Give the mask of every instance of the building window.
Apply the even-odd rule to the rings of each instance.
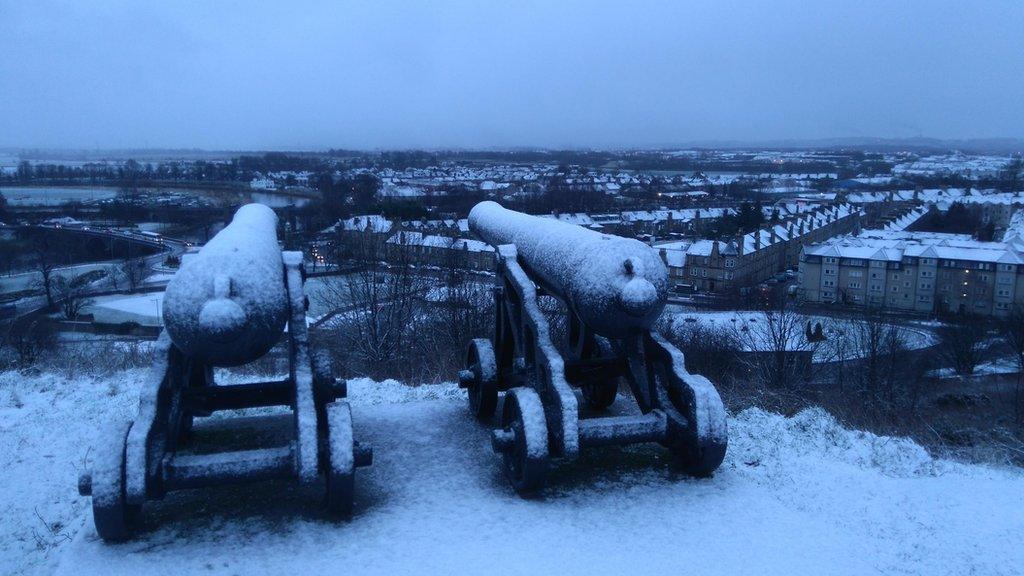
[[[952,290],[951,289],[950,285],[946,284],[945,284],[941,286],[940,290],[943,292],[949,292]]]
[[[923,278],[930,278],[934,276],[934,273],[930,271],[921,271],[920,276]]]
[[[1008,297],[1011,295],[1009,290],[1003,289],[1001,289],[997,291],[997,295],[1004,297]]]
[[[835,269],[826,268],[822,270],[825,275],[835,275],[836,272]]]
[[[848,284],[848,288],[853,289],[860,289],[862,285],[858,282],[851,282],[849,283]]]
[[[899,280],[899,274],[894,273],[892,276],[892,280],[897,281]]]
[[[863,274],[861,271],[849,271],[848,276],[852,278],[861,278]]]
[[[920,285],[920,289],[923,290],[929,290],[932,288],[932,284],[923,282]]]
[[[824,286],[829,287],[834,287],[835,285],[835,281],[833,280],[825,280],[823,283]]]
[[[832,257],[825,257],[824,259],[825,263],[836,263],[837,259],[838,258]]]
[[[727,258],[725,261],[725,267],[727,268],[731,268],[735,267],[735,259],[731,258]]]
[[[1010,264],[999,264],[999,269],[1003,271],[1012,271],[1014,270],[1014,266]]]
[[[872,284],[870,287],[870,290],[873,291],[877,292],[882,290],[881,286],[876,284]]]
[[[690,275],[694,277],[698,276],[698,272],[696,268],[691,268],[690,271]]]

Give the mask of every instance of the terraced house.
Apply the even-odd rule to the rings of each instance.
[[[867,231],[858,236],[838,238],[805,248],[800,260],[800,296],[807,302],[873,306],[890,309],[925,313],[940,312],[957,312],[1006,317],[1015,306],[1024,305],[1024,242],[1015,237],[1003,242],[979,242],[965,235],[922,232]]]
[[[860,210],[849,205],[838,205],[819,208],[727,241],[713,240],[684,241],[655,244],[669,268],[671,281],[676,285],[689,285],[699,291],[726,294],[763,282],[772,276],[787,269],[797,267],[802,247],[839,235],[853,233],[859,225]]]

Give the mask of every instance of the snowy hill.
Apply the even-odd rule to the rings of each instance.
[[[0,573],[5,574],[516,574],[1020,574],[1024,560],[1024,473],[934,460],[914,443],[841,429],[827,414],[812,409],[789,419],[754,409],[730,419],[730,452],[712,479],[693,480],[673,472],[668,456],[657,447],[612,448],[587,451],[581,461],[555,470],[546,497],[528,502],[515,496],[502,477],[485,430],[468,416],[460,391],[450,386],[408,388],[395,383],[350,382],[358,432],[375,445],[375,466],[357,472],[357,516],[348,524],[332,524],[319,511],[320,490],[297,492],[289,483],[171,494],[166,501],[148,507],[145,532],[127,545],[104,546],[93,532],[86,499],[77,495],[74,482],[98,425],[112,418],[132,415],[142,371],[102,379],[0,374],[0,467],[5,477],[0,495]]]

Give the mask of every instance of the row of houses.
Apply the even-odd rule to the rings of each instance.
[[[756,285],[783,271],[797,268],[802,247],[836,236],[856,231],[859,226],[860,210],[850,205],[845,204],[818,208],[727,241],[717,240],[680,241],[655,244],[667,264],[672,282],[678,286],[688,286],[697,291],[726,294],[737,292],[743,288]]]
[[[668,267],[674,284],[684,284],[701,291],[725,293],[759,283],[784,270],[796,267],[801,246],[855,230],[858,225],[859,211],[850,205],[820,206],[801,204],[784,204],[765,209],[777,219],[774,223],[754,233],[741,235],[731,241],[687,240],[654,243]],[[346,219],[323,231],[322,241],[350,238],[370,239],[382,246],[386,257],[393,260],[411,260],[430,265],[461,267],[476,270],[493,269],[493,249],[485,243],[471,238],[466,219],[413,220],[409,221],[392,220],[379,215],[365,215]],[[652,239],[682,235],[699,236],[706,224],[733,213],[733,208],[633,211],[605,214],[564,213],[545,216],[606,233]]]

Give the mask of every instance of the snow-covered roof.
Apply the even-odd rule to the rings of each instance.
[[[386,233],[392,230],[393,223],[382,215],[361,215],[342,220],[330,227],[322,231],[322,233],[332,233],[339,230],[352,231],[367,231],[377,233]]]
[[[883,230],[836,238],[805,248],[805,255],[811,255],[872,260],[899,261],[906,257],[917,257],[978,262],[1024,264],[1024,254],[1016,244],[1001,242],[984,242],[971,239],[965,235],[930,233],[915,233],[903,231],[887,231]]]

